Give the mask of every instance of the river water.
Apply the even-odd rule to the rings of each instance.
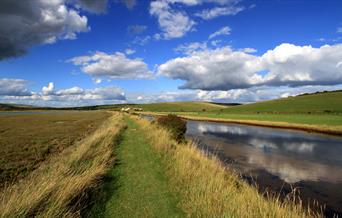
[[[324,213],[327,217],[331,217],[335,212],[342,216],[342,137],[338,137],[320,134],[309,133],[301,131],[271,128],[246,125],[217,123],[213,122],[195,121],[187,121],[187,129],[186,136],[197,142],[199,147],[209,152],[214,153],[223,161],[242,175],[244,179],[252,184],[256,184],[262,192],[266,190],[273,192],[280,193],[284,196],[292,191],[294,187],[298,189],[299,195],[305,204],[312,203],[312,199],[316,200],[320,206],[325,205]]]

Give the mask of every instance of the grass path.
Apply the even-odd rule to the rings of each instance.
[[[157,154],[153,152],[152,147],[145,138],[139,126],[135,122],[128,118],[124,119],[129,127],[123,134],[120,145],[116,148],[116,156],[117,162],[110,172],[106,179],[104,189],[104,199],[95,206],[92,212],[92,217],[178,217],[182,216],[182,212],[176,206],[177,202],[174,197],[170,192],[168,188],[168,183],[164,174],[160,160]]]

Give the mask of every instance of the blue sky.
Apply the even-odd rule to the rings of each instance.
[[[22,5],[16,1],[4,0],[0,4],[0,40],[0,81],[0,102],[42,105],[64,106],[134,102],[139,103],[150,102],[187,100],[229,102],[251,102],[289,96],[307,92],[342,89],[342,1],[294,0],[157,0],[152,1],[124,0],[100,0],[95,3],[85,0],[30,0]]]

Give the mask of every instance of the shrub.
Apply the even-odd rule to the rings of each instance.
[[[167,116],[163,116],[158,118],[157,121],[157,123],[170,131],[172,136],[177,142],[181,142],[185,140],[186,124],[186,122],[176,115],[172,114],[168,114]]]

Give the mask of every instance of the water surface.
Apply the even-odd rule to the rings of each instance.
[[[316,199],[320,205],[326,205],[324,212],[327,217],[332,216],[333,212],[342,215],[342,137],[338,137],[320,134],[313,134],[302,131],[281,129],[235,124],[227,124],[211,122],[197,121],[187,121],[187,131],[186,136],[194,140],[201,148],[214,153],[223,161],[243,175],[246,180],[252,183],[256,183],[259,187],[261,191],[270,190],[284,195],[290,192],[294,187],[298,188],[301,197],[305,203],[309,203],[311,199]]]

